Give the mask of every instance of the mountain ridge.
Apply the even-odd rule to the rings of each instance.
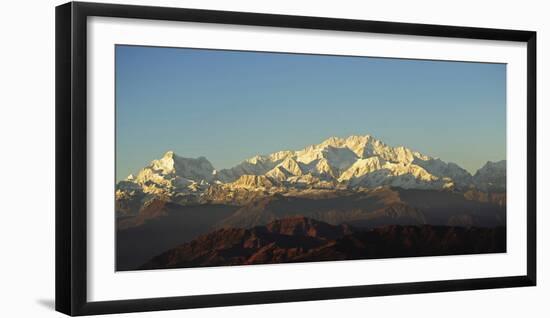
[[[116,200],[138,200],[145,201],[157,198],[178,202],[197,201],[213,188],[220,187],[229,192],[245,189],[251,191],[284,191],[291,188],[303,189],[307,188],[320,189],[393,187],[466,192],[472,189],[488,192],[506,190],[506,161],[488,162],[473,175],[455,163],[445,161],[419,153],[403,146],[392,147],[369,135],[359,136],[354,135],[343,138],[330,137],[318,144],[310,145],[297,151],[285,150],[265,155],[257,155],[243,161],[232,168],[216,170],[206,157],[188,158],[179,156],[172,151],[166,152],[162,158],[154,160],[136,174],[116,183]],[[120,203],[124,207],[129,208],[132,204]]]
[[[286,263],[315,261],[326,261],[414,256],[447,255],[486,253],[500,253],[506,251],[506,233],[504,227],[486,228],[421,225],[415,226],[390,225],[368,230],[357,229],[344,224],[333,225],[303,217],[292,217],[277,220],[264,225],[251,228],[223,228],[199,236],[192,241],[176,246],[153,257],[139,268],[141,269],[177,268],[234,265]]]

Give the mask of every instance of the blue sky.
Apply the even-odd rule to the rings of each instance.
[[[130,46],[116,45],[116,179],[120,180],[171,150],[184,157],[206,156],[217,169],[230,167],[251,156],[282,150],[296,150],[334,136],[362,135],[370,134],[393,146],[403,145],[431,156],[456,163],[473,173],[486,162],[505,159],[506,153],[506,65],[497,64],[292,54]]]

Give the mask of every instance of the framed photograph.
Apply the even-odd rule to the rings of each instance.
[[[72,2],[56,7],[56,309],[68,316],[451,291],[536,285],[535,127],[536,119],[536,32],[525,31],[189,9]]]

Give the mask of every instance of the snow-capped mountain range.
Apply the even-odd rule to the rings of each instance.
[[[339,189],[368,188],[383,186],[399,187],[407,189],[454,190],[462,191],[473,188],[483,191],[506,190],[506,160],[495,163],[489,162],[473,175],[456,164],[442,161],[404,147],[392,147],[369,135],[364,136],[350,136],[346,138],[331,137],[316,145],[312,145],[297,151],[281,151],[266,155],[259,155],[246,160],[231,169],[216,170],[205,157],[193,158],[180,157],[170,150],[160,159],[154,161],[137,173],[118,183],[116,187],[117,199],[132,196],[137,192],[143,195],[157,196],[169,199],[178,196],[201,195],[212,187],[222,187],[226,189],[236,189],[259,190],[299,188]]]

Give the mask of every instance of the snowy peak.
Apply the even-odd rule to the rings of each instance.
[[[370,135],[358,136],[360,135],[353,135],[346,138],[330,137],[319,145],[325,147],[329,146],[342,149],[343,148],[353,152],[357,158],[367,158],[377,156],[388,161],[410,163],[417,156],[422,156],[422,155],[402,146],[398,147],[392,147],[377,139]]]
[[[472,182],[472,177],[470,173],[456,164],[451,162],[452,163],[447,163],[439,159],[435,158],[431,158],[424,156],[415,156],[413,163],[423,168],[428,172],[432,174],[441,178],[448,178],[454,181],[456,187],[460,189],[466,189]]]
[[[324,158],[320,158],[316,163],[313,169],[311,169],[316,171],[318,175],[327,177],[332,178],[336,178],[337,176],[337,172],[335,172],[333,167],[329,161],[330,160],[328,160]]]
[[[383,186],[399,187],[406,189],[430,189],[434,190],[451,189],[455,186],[451,179],[437,177],[429,173],[421,167],[413,164],[409,164],[386,162],[381,168],[361,176],[353,177],[349,180],[349,184],[355,187],[360,186],[369,188]]]
[[[273,153],[268,156],[268,159],[273,162],[278,162],[290,157],[294,156],[294,152],[292,151],[280,151]]]
[[[334,170],[339,174],[347,169],[356,162],[358,158],[356,154],[350,149],[346,147],[337,148],[332,146],[328,146],[321,151],[322,157],[331,167]]]
[[[375,154],[373,150],[374,148],[378,148],[384,144],[369,135],[363,136],[357,136],[353,135],[355,136],[350,136],[346,138],[344,142],[345,146],[355,153],[359,158],[366,158],[371,156]]]
[[[265,174],[265,175],[273,180],[280,182],[284,181],[292,175],[290,174],[289,174],[287,170],[281,167],[277,166],[272,169]]]
[[[304,173],[298,162],[293,158],[288,156],[285,160],[278,165],[276,166],[282,168],[291,175],[298,176],[303,175]]]
[[[187,158],[178,156],[172,151],[168,151],[161,159],[152,161],[149,167],[154,170],[164,175],[174,174],[174,175],[185,178],[195,180],[199,180],[203,179],[207,180],[211,179],[214,171],[212,164],[204,157],[192,158]]]
[[[223,182],[232,182],[236,180],[243,175],[262,175],[266,173],[270,170],[275,166],[275,162],[268,157],[264,156],[256,156],[242,162],[233,168],[220,170],[217,174],[217,179]]]
[[[377,157],[372,157],[365,159],[359,159],[348,169],[340,176],[339,180],[340,182],[352,180],[350,179],[355,178],[361,177],[367,174],[377,170],[381,169],[385,161]]]
[[[365,157],[364,154],[364,150],[370,142],[381,143],[369,135],[361,136],[353,135],[346,138],[334,137],[330,137],[317,145],[312,145],[301,151],[305,153],[322,150],[328,147],[339,149],[345,148],[354,153],[355,153],[356,157],[361,158]]]
[[[198,193],[203,191],[208,187],[209,183],[215,177],[215,171],[212,165],[205,157],[193,158],[187,158],[178,156],[173,151],[169,151],[164,154],[162,158],[154,160],[147,166],[142,169],[135,175],[130,175],[127,179],[122,181],[117,184],[117,196],[122,197],[130,195],[130,194],[139,196],[146,200],[151,196],[168,200],[179,195],[191,193]]]

